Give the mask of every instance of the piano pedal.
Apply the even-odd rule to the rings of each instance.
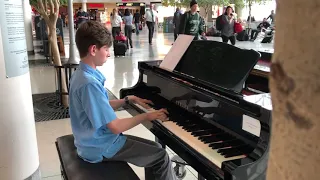
[[[179,180],[181,180],[186,177],[187,172],[185,166],[188,165],[184,160],[179,157],[180,156],[175,155],[175,156],[171,158],[171,161],[175,163],[175,166],[173,168],[174,171],[176,176]]]

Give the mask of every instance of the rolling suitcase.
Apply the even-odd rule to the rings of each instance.
[[[273,39],[273,30],[271,30],[271,31],[266,33],[265,36],[261,42],[262,43],[271,43]]]
[[[127,49],[127,47],[126,43],[119,41],[115,41],[114,44],[114,55],[117,56],[125,56],[125,53]]]

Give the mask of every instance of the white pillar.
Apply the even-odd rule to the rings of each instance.
[[[80,59],[77,58],[75,54],[76,52],[76,46],[75,39],[74,26],[73,9],[73,0],[68,0],[68,19],[69,25],[68,23],[69,31],[69,38],[70,43],[69,48],[69,58],[68,63],[71,64],[79,64]]]
[[[33,108],[27,52],[24,29],[23,4],[22,0],[0,0],[0,27],[1,31],[0,36],[0,113],[1,116],[0,121],[0,179],[5,180],[40,179],[39,170],[39,160],[36,133]]]
[[[87,0],[82,0],[82,10],[86,12],[87,12],[87,3],[86,5]]]
[[[28,54],[34,54],[33,38],[32,29],[32,17],[31,13],[32,11],[29,0],[23,0],[23,4],[24,18],[25,32],[26,36],[27,50]]]

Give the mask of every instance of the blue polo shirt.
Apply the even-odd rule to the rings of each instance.
[[[69,101],[69,110],[73,134],[75,138],[75,145],[77,148],[78,155],[87,162],[95,163],[103,161],[103,157],[109,158],[113,156],[122,148],[126,141],[126,137],[121,134],[114,134],[108,129],[106,125],[117,118],[113,109],[109,103],[108,94],[104,87],[105,78],[102,73],[86,64],[81,62],[79,67],[73,74],[70,82]]]

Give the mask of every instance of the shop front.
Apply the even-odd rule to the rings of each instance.
[[[116,3],[116,5],[118,9],[121,13],[122,14],[124,14],[124,10],[127,9],[129,9],[130,13],[133,14],[138,10],[139,10],[139,13],[143,15],[145,14],[145,9],[146,5],[145,3],[129,2],[122,2],[120,3]]]

